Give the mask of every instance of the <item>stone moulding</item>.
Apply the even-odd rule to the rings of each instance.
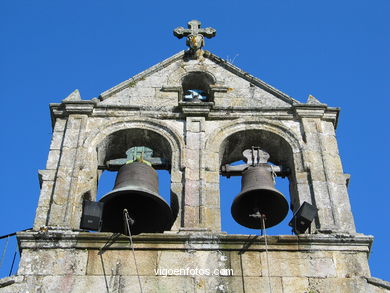
[[[142,250],[188,250],[188,244],[195,245],[200,250],[230,250],[261,251],[265,250],[265,237],[256,235],[238,235],[222,233],[186,233],[185,234],[167,233],[141,234],[133,237],[134,248]],[[373,237],[369,235],[358,234],[354,235],[336,234],[327,235],[315,234],[305,234],[301,235],[289,235],[267,236],[268,250],[273,251],[307,251],[357,251],[369,253],[373,242]],[[50,231],[43,233],[33,231],[17,232],[18,242],[20,249],[100,249],[113,237],[113,233],[98,233],[63,231]],[[129,249],[129,240],[127,236],[121,235],[107,249]]]
[[[156,116],[160,116],[166,119],[177,119],[182,115],[186,116],[189,114],[198,114],[201,116],[208,116],[213,119],[228,119],[254,115],[287,120],[294,120],[294,115],[297,118],[319,118],[323,120],[330,121],[337,127],[340,109],[336,108],[319,105],[311,105],[301,104],[290,107],[283,108],[251,107],[228,107],[214,106],[213,103],[179,103],[177,110],[170,113],[158,111],[148,107],[137,106],[101,105],[96,104],[90,101],[81,101],[72,103],[60,104],[56,103],[50,104],[51,117],[53,126],[56,118],[61,118],[69,116],[71,114],[84,114],[93,117],[107,117],[105,116],[115,117],[128,116],[131,112],[139,115],[144,111],[143,115],[152,117]]]
[[[300,152],[302,148],[301,142],[293,132],[282,124],[277,122],[270,119],[252,119],[250,120],[247,119],[243,120],[237,120],[225,125],[223,129],[219,129],[215,130],[213,134],[209,135],[209,139],[205,142],[206,149],[211,150],[218,152],[219,151],[219,147],[224,139],[233,134],[241,131],[252,130],[261,130],[268,131],[280,136],[288,142],[291,147],[293,152]]]

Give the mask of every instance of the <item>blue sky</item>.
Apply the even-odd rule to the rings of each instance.
[[[60,101],[77,88],[83,99],[89,99],[185,48],[185,41],[176,39],[171,33],[176,26],[185,26],[188,20],[199,19],[204,25],[217,28],[217,37],[206,41],[206,49],[223,58],[233,60],[237,66],[302,102],[311,94],[329,106],[342,107],[337,133],[344,171],[351,174],[349,193],[358,232],[376,236],[370,260],[372,275],[390,281],[390,236],[388,232],[390,199],[388,190],[389,140],[388,120],[390,83],[390,26],[388,18],[390,2],[386,0],[368,1],[292,1],[144,1],[103,1],[99,0],[71,1],[36,1],[2,0],[0,4],[0,83],[1,87],[0,128],[1,179],[0,236],[32,226],[39,193],[37,170],[44,169],[51,137],[51,126],[48,104]],[[223,228],[226,232],[242,231],[229,221],[230,200],[224,200]],[[14,239],[10,239],[8,252],[0,272],[0,276],[8,275],[10,258],[14,250]],[[233,188],[239,188],[239,184],[224,181],[222,188],[224,193]],[[278,182],[278,188],[286,194],[284,182]],[[0,258],[5,244],[0,239]],[[290,233],[282,223],[282,233]]]

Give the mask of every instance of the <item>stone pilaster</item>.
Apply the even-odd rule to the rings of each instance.
[[[182,205],[184,210],[183,225],[186,228],[191,228],[200,227],[201,219],[200,207],[201,205],[201,192],[200,179],[201,169],[200,165],[201,159],[201,154],[203,146],[204,126],[204,117],[186,117],[185,138],[186,147],[185,152],[185,159],[186,163],[185,174],[185,182],[184,191],[185,195],[184,202]]]
[[[304,153],[305,163],[309,168],[308,179],[316,206],[319,208],[318,214],[318,218],[320,230],[340,231],[345,232],[354,233],[355,229],[348,196],[345,179],[338,151],[334,130],[334,125],[330,122],[324,121],[318,118],[309,117],[301,119],[306,142]]]
[[[67,120],[59,119],[55,126],[48,160],[45,171],[41,171],[42,177],[42,186],[40,199],[35,224],[35,229],[44,226],[67,229],[79,227],[71,227],[71,217],[74,206],[74,197],[77,186],[79,166],[82,162],[80,159],[80,147],[82,143],[87,115],[70,115]]]

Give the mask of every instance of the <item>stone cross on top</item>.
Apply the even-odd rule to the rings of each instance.
[[[185,36],[187,37],[186,44],[186,45],[190,47],[190,50],[195,51],[202,48],[204,45],[204,37],[211,38],[215,36],[216,35],[216,31],[215,29],[210,27],[206,28],[200,28],[201,24],[201,22],[197,20],[192,20],[188,22],[188,29],[182,28],[184,27],[179,27],[173,30],[174,35],[180,39]]]

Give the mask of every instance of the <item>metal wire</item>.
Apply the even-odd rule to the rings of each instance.
[[[101,249],[98,254],[100,255],[100,258],[102,266],[103,273],[106,287],[107,293],[110,293],[108,284],[107,279],[106,273],[104,265],[103,256],[102,257],[103,252]]]
[[[265,226],[265,216],[262,215],[261,217],[262,225],[262,234],[264,235],[265,243],[266,254],[267,270],[268,281],[269,289],[270,293],[272,293],[272,289],[270,275],[270,269],[269,262],[268,249],[267,236]]]
[[[11,267],[9,272],[9,276],[11,276],[13,269],[17,253],[17,246],[16,246],[12,262]]]
[[[130,222],[133,222],[128,213],[127,209],[124,209],[123,213],[124,213],[125,220],[127,228],[129,235],[130,247],[131,245],[134,260],[136,271],[139,283],[140,291],[142,293],[143,293],[141,281],[138,269],[138,267],[136,259],[134,247],[133,243],[132,238],[130,227]]]
[[[8,246],[9,236],[6,238],[6,243],[3,250],[2,256],[0,260],[0,268],[1,268],[6,252]]]

